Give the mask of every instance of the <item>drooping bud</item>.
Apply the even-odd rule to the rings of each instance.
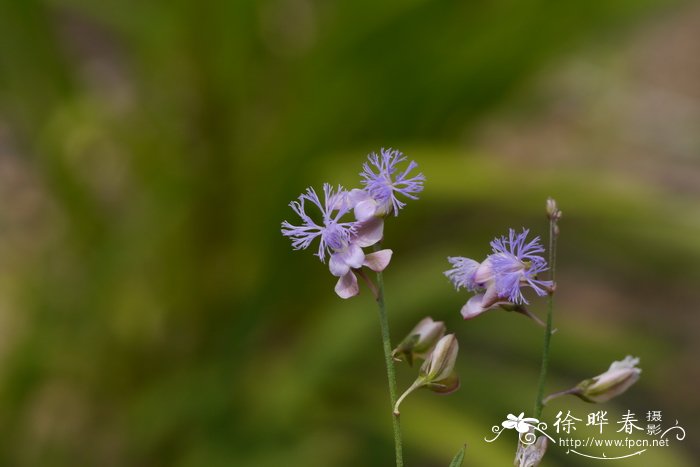
[[[583,381],[573,388],[555,393],[548,396],[543,401],[545,404],[552,399],[566,395],[574,395],[585,401],[593,403],[600,403],[605,402],[623,393],[637,381],[642,370],[636,367],[639,363],[639,358],[635,358],[631,356],[626,356],[624,360],[613,362],[607,371],[597,376]]]
[[[419,322],[396,348],[391,355],[397,360],[405,359],[411,367],[415,358],[425,358],[438,341],[445,333],[445,327],[444,322],[438,321],[433,321],[431,317],[426,317]]]
[[[626,356],[624,360],[613,362],[608,370],[604,373],[593,378],[581,382],[577,387],[578,391],[574,394],[586,401],[596,403],[605,402],[623,393],[639,379],[641,369],[636,367],[639,363],[639,358],[635,358],[631,356]]]
[[[420,368],[419,375],[415,382],[405,391],[397,401],[394,407],[394,413],[399,415],[399,407],[404,398],[413,391],[419,388],[424,387],[436,392],[444,394],[448,394],[458,389],[460,384],[459,379],[454,369],[456,359],[458,352],[458,343],[454,334],[448,334],[440,339],[433,349],[431,353]]]

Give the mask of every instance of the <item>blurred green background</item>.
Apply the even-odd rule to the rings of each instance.
[[[327,182],[358,186],[360,166],[368,152],[392,145],[418,162],[427,179],[423,196],[386,224],[385,245],[396,252],[385,277],[393,340],[398,341],[425,314],[444,321],[459,338],[462,388],[450,397],[419,391],[401,409],[408,466],[445,466],[463,443],[468,443],[465,466],[511,465],[516,443],[510,433],[490,445],[482,440],[507,414],[531,411],[539,368],[542,330],[522,317],[496,311],[464,323],[458,313],[468,294],[455,292],[443,275],[448,255],[484,257],[490,238],[522,225],[545,234],[544,199],[554,195],[564,210],[550,391],[569,387],[630,353],[642,357],[643,377],[626,395],[602,407],[561,399],[544,413],[548,422],[562,408],[580,415],[603,407],[613,414],[662,410],[666,427],[676,420],[689,432],[686,439],[619,464],[697,466],[699,355],[700,205],[700,10],[697,3],[658,0],[488,1],[322,1],[302,0],[170,2],[3,0],[0,11],[0,466],[388,466],[394,459],[376,308],[368,293],[344,302],[333,294],[334,279],[310,252],[293,252],[278,230],[283,219],[295,220],[287,204],[309,186]],[[543,466],[596,464],[552,446]],[[416,370],[399,367],[399,387],[409,386]],[[543,316],[544,302],[533,301],[533,310]]]

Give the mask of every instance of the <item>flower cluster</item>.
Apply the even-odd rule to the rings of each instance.
[[[501,307],[514,307],[528,303],[522,292],[522,287],[530,287],[540,296],[546,295],[553,287],[553,282],[538,279],[538,275],[548,269],[547,263],[540,254],[545,251],[538,236],[528,242],[529,230],[524,229],[519,235],[511,228],[508,237],[502,236],[491,241],[492,253],[480,263],[472,259],[463,257],[447,257],[453,268],[444,273],[457,289],[464,288],[477,294],[470,298],[460,312],[465,319],[470,319],[490,309]]]
[[[411,160],[403,171],[398,166],[407,159],[400,151],[382,149],[381,154],[371,153],[360,174],[364,188],[348,190],[339,185],[335,188],[324,183],[322,200],[313,188],[309,188],[289,205],[302,221],[299,226],[286,221],[282,222],[282,234],[291,239],[293,250],[307,249],[315,239],[319,238],[318,250],[315,254],[323,263],[328,255],[330,273],[339,278],[335,287],[336,293],[342,298],[349,298],[360,293],[355,272],[364,266],[374,271],[383,271],[391,260],[392,250],[386,249],[365,254],[363,248],[375,245],[382,240],[384,217],[393,212],[395,216],[406,205],[397,195],[411,199],[417,199],[416,193],[422,191],[424,178],[422,173],[411,175],[417,164]],[[306,211],[311,206],[317,211],[315,220]],[[352,214],[355,219],[347,218]]]

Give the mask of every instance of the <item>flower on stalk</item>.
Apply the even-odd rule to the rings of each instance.
[[[562,212],[558,209],[557,201],[550,197],[546,201],[546,212],[548,219],[556,222],[560,220],[562,216]]]
[[[459,388],[460,382],[459,378],[454,369],[456,359],[459,347],[458,342],[454,334],[448,334],[441,338],[437,343],[432,351],[419,370],[419,376],[412,385],[401,396],[397,401],[394,408],[394,413],[399,415],[399,406],[405,397],[416,389],[424,387],[441,394],[448,394],[453,392]]]
[[[494,239],[491,243],[493,253],[480,263],[470,258],[460,257],[447,257],[453,268],[444,273],[457,289],[465,288],[469,291],[478,292],[462,308],[461,313],[464,319],[470,319],[488,310],[500,307],[528,314],[522,305],[528,303],[522,292],[522,287],[531,287],[539,296],[546,295],[552,288],[553,282],[537,279],[538,274],[547,270],[547,263],[539,254],[545,252],[538,236],[527,242],[529,230],[525,229],[519,234],[510,228],[508,237],[504,236]]]
[[[612,363],[607,371],[597,376],[583,381],[573,388],[555,393],[548,396],[543,401],[545,404],[554,398],[566,395],[573,395],[578,397],[585,401],[593,403],[600,403],[605,402],[623,393],[639,379],[642,370],[636,366],[639,364],[639,359],[631,356],[627,356],[621,361],[616,361]]]
[[[637,366],[640,360],[631,356],[627,356],[621,361],[616,361],[612,363],[607,371],[593,378],[581,382],[577,387],[579,391],[575,395],[588,402],[592,402],[596,403],[605,402],[623,393],[639,379],[641,371]]]
[[[544,281],[536,279],[538,274],[548,269],[547,264],[543,257],[537,254],[545,251],[540,242],[540,237],[535,237],[531,242],[526,242],[529,229],[523,229],[522,233],[516,235],[514,230],[510,229],[508,238],[501,236],[490,243],[495,254],[489,256],[498,297],[508,298],[510,302],[518,304],[528,303],[521,291],[521,286],[530,286],[539,296],[544,296],[552,285],[552,281]]]
[[[356,222],[341,222],[341,218],[348,212],[348,207],[338,201],[347,193],[340,184],[335,192],[331,185],[327,183],[323,185],[324,199],[322,203],[313,187],[307,188],[306,192],[300,195],[297,201],[292,201],[289,205],[303,222],[300,226],[293,225],[287,221],[282,222],[282,235],[292,238],[292,247],[296,250],[308,248],[315,238],[320,237],[319,247],[316,254],[323,263],[327,253],[347,247],[351,236],[356,230]],[[322,217],[322,224],[315,222],[306,212],[306,202],[311,203],[317,207]]]
[[[357,279],[353,271],[365,266],[375,271],[382,271],[390,262],[392,250],[382,250],[366,255],[361,248],[373,245],[382,239],[383,231],[383,223],[380,219],[363,222],[355,221],[343,221],[343,217],[352,209],[346,201],[348,193],[339,185],[336,190],[327,182],[323,188],[324,196],[323,203],[313,188],[309,188],[296,200],[289,204],[302,221],[302,225],[296,226],[287,221],[282,222],[282,235],[292,238],[292,247],[296,250],[308,248],[315,239],[319,238],[319,247],[315,254],[324,263],[326,255],[330,256],[329,265],[330,273],[339,278],[335,288],[336,293],[342,298],[349,298],[359,293]],[[316,207],[322,217],[320,222],[314,221],[306,211],[308,203]]]
[[[439,392],[451,392],[458,388],[458,380],[454,371],[454,367],[459,347],[458,342],[454,334],[449,334],[440,339],[431,353],[420,368],[419,377],[423,379],[428,387]],[[450,380],[450,384],[443,384]]]
[[[399,361],[404,358],[411,367],[415,358],[420,358],[425,359],[428,353],[432,350],[435,345],[445,334],[445,327],[444,322],[437,321],[433,321],[431,317],[426,317],[419,322],[409,333],[399,345],[393,350],[392,355],[395,360]]]
[[[360,174],[365,190],[353,190],[350,194],[354,202],[354,209],[358,220],[365,220],[374,216],[383,217],[392,212],[397,216],[399,210],[405,206],[405,202],[401,201],[396,195],[411,199],[418,199],[416,194],[422,191],[425,178],[422,172],[411,176],[411,172],[417,167],[416,161],[410,161],[404,171],[400,170],[397,166],[408,159],[400,152],[392,149],[382,149],[381,154],[371,153],[368,157],[368,162],[363,163],[363,170]]]

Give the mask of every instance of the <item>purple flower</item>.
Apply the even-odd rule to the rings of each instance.
[[[306,192],[299,196],[298,201],[291,201],[290,206],[299,216],[304,223],[300,226],[296,226],[286,221],[282,222],[282,235],[292,238],[292,247],[296,250],[308,248],[315,238],[320,237],[319,247],[316,254],[322,262],[325,262],[325,254],[347,247],[351,236],[357,228],[356,222],[341,222],[340,220],[350,209],[342,202],[347,192],[339,185],[336,193],[331,185],[326,183],[323,187],[324,193],[324,203],[321,202],[315,190],[309,186]],[[306,213],[306,201],[315,205],[320,212],[322,219],[322,225],[318,224]]]
[[[519,304],[528,303],[521,291],[521,286],[530,286],[538,295],[543,296],[547,294],[547,289],[552,286],[552,282],[537,279],[538,274],[548,269],[546,261],[537,253],[543,253],[546,249],[541,245],[539,236],[527,242],[528,229],[524,229],[519,235],[513,229],[509,229],[509,238],[503,236],[492,241],[491,245],[494,252],[489,258],[495,281],[496,292],[499,297],[506,298],[511,302]]]
[[[524,229],[522,233],[516,235],[514,230],[510,229],[508,238],[500,237],[491,242],[493,253],[480,263],[472,259],[463,257],[447,257],[453,268],[444,273],[457,289],[464,288],[475,293],[462,308],[461,313],[464,319],[470,319],[488,310],[510,305],[528,303],[521,291],[522,287],[529,286],[539,295],[545,295],[553,282],[536,279],[538,273],[548,270],[546,262],[538,253],[545,252],[538,237],[527,243],[528,230]]]
[[[331,274],[339,278],[335,288],[336,293],[342,298],[349,298],[360,292],[354,270],[364,266],[376,271],[381,271],[390,263],[392,250],[382,250],[366,255],[361,248],[373,245],[382,239],[383,231],[383,219],[375,218],[364,221],[343,222],[342,217],[346,215],[353,206],[348,202],[348,193],[339,185],[335,191],[329,184],[324,184],[324,201],[322,202],[313,188],[309,188],[297,200],[289,204],[303,222],[299,227],[287,221],[282,222],[282,235],[292,238],[292,245],[295,250],[308,248],[315,238],[320,238],[318,251],[315,255],[324,263],[326,254],[330,255],[329,267]],[[307,202],[314,204],[320,213],[322,221],[317,223],[306,212]]]
[[[381,149],[381,155],[373,153],[368,156],[369,161],[363,164],[363,170],[359,175],[363,178],[362,183],[365,187],[364,191],[368,194],[371,200],[363,199],[358,199],[358,203],[365,203],[356,209],[356,216],[360,212],[358,219],[367,217],[368,213],[378,216],[385,216],[393,210],[395,216],[398,215],[398,211],[406,205],[395,196],[399,194],[410,199],[419,199],[414,194],[423,190],[424,175],[420,173],[411,177],[410,173],[418,166],[416,162],[410,161],[405,170],[401,171],[397,168],[398,164],[407,160],[400,151],[389,149]]]

